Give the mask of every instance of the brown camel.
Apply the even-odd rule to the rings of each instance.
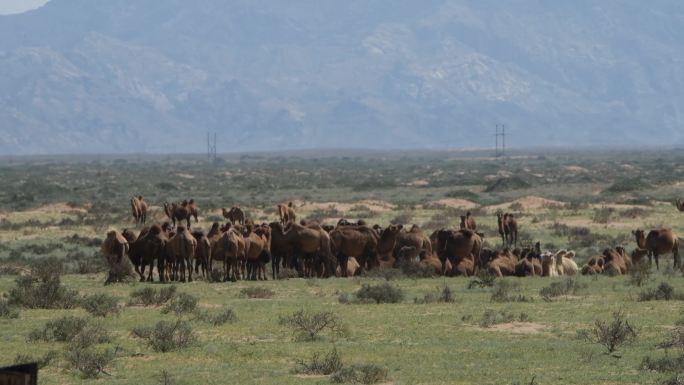
[[[129,252],[129,244],[125,237],[115,229],[108,232],[106,237],[101,246],[101,250],[102,254],[105,258],[110,269],[110,272],[106,281],[105,284],[121,281],[121,277],[117,275],[113,275],[111,271],[116,268],[116,266],[121,264],[126,256]]]
[[[169,238],[166,231],[159,224],[154,224],[148,229],[144,229],[140,234],[133,245],[131,252],[133,262],[139,261],[139,266],[136,270],[140,276],[140,282],[144,281],[146,265],[149,265],[149,271],[147,281],[153,282],[153,274],[154,262],[156,261],[160,281],[163,282],[166,280],[165,273],[165,266],[167,258],[166,244]]]
[[[680,212],[684,212],[684,200],[680,198],[678,198],[675,203],[675,204],[677,208]]]
[[[286,205],[282,204],[278,204],[277,207],[280,219],[281,224],[284,226],[288,224],[288,223],[292,223],[296,222],[296,214],[294,208],[293,202],[290,202]]]
[[[230,210],[226,210],[226,208],[222,208],[222,212],[223,216],[234,224],[245,224],[245,215],[243,210],[237,206],[233,206]]]
[[[437,241],[436,252],[442,262],[443,269],[445,269],[447,260],[451,263],[452,267],[451,274],[463,275],[470,276],[474,274],[475,263],[480,257],[480,252],[482,248],[482,240],[474,231],[466,229],[457,230],[442,229],[437,232]],[[446,270],[441,273],[446,276]],[[464,260],[468,262],[460,263]]]
[[[631,232],[635,235],[637,245],[640,249],[644,249],[648,250],[649,265],[652,261],[652,256],[655,260],[657,269],[659,269],[659,255],[667,254],[671,252],[673,255],[675,268],[679,268],[678,239],[671,229],[660,228],[662,229],[658,229],[652,230],[646,235],[644,230],[636,229],[638,230]]]
[[[192,261],[195,257],[195,253],[197,248],[197,241],[190,232],[184,226],[178,226],[175,235],[171,238],[167,244],[169,260],[172,268],[172,280],[182,282],[186,282],[186,270],[188,274],[188,282],[192,282]]]
[[[511,276],[516,274],[518,261],[518,257],[507,248],[502,251],[497,253],[497,254],[489,264],[488,269],[489,273],[496,277]]]
[[[247,278],[251,280],[267,280],[265,265],[271,261],[270,246],[269,237],[270,239],[270,227],[260,227],[246,226],[244,234],[246,252],[247,274]]]
[[[318,268],[318,275],[327,277],[335,273],[335,261],[332,254],[331,247],[331,239],[327,232],[319,227],[305,227],[292,222],[284,229],[281,223],[274,222],[269,224],[271,228],[271,236],[272,246],[277,245],[284,250],[292,252],[292,256],[297,258],[301,257],[302,266],[301,270],[304,276],[312,276],[316,273],[313,268]]]
[[[582,267],[581,272],[582,275],[593,275],[600,274],[604,271],[605,260],[603,254],[598,256],[594,256],[589,259],[586,264]]]
[[[366,226],[350,225],[342,225],[330,232],[330,237],[337,259],[339,266],[347,266],[349,257],[354,257],[359,264],[361,269],[365,268],[370,269],[379,266],[378,256],[376,251],[379,237],[373,229]],[[345,278],[347,273],[344,268],[341,273]]]
[[[136,224],[144,225],[146,221],[147,210],[148,208],[147,204],[142,196],[132,197],[130,201],[133,216]]]
[[[503,213],[503,215],[500,211],[497,215],[497,221],[499,232],[502,238],[502,243],[504,247],[517,246],[518,230],[518,225],[516,220],[513,214],[507,213]]]
[[[619,275],[623,275],[628,273],[629,268],[631,265],[631,261],[623,248],[618,246],[618,247],[612,249],[610,248],[605,249],[602,254],[604,263],[602,271],[610,274]]]
[[[190,229],[191,223],[190,224],[191,214],[186,201],[185,205],[174,202],[170,204],[168,202],[164,202],[163,207],[164,211],[168,218],[172,220],[173,226],[175,228],[177,220],[179,222],[185,220],[188,229]]]
[[[209,271],[212,271],[213,261],[217,260],[223,261],[224,271],[224,281],[232,280],[235,281],[240,278],[240,272],[238,262],[240,259],[245,260],[245,241],[241,232],[234,227],[230,226],[218,236],[215,236],[211,244],[211,256],[209,262]]]
[[[461,220],[460,227],[462,229],[469,229],[474,231],[478,228],[477,227],[476,223],[470,211],[467,211],[465,216],[460,216]]]
[[[211,253],[211,243],[208,237],[201,230],[197,230],[192,232],[193,236],[197,242],[197,248],[195,254],[195,273],[200,275],[200,265],[201,267],[201,273],[205,280],[208,276],[208,266],[209,260]]]

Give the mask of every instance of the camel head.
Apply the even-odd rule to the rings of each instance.
[[[680,198],[678,198],[675,203],[677,208],[680,212],[684,212],[684,200],[683,200]]]
[[[465,229],[466,227],[466,216],[460,216],[461,221],[460,223],[460,227],[461,229]]]
[[[646,249],[646,238],[645,231],[640,229],[631,232],[635,235],[637,246],[642,249]]]

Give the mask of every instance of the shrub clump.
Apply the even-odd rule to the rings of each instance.
[[[332,383],[370,384],[374,384],[384,382],[387,378],[387,369],[381,366],[369,364],[371,365],[354,365],[349,367],[345,367],[333,374],[330,379]]]
[[[322,357],[320,353],[314,353],[308,361],[302,360],[297,360],[294,372],[298,374],[321,375],[329,375],[341,370],[343,366],[341,358],[335,347],[334,349]]]
[[[196,337],[192,330],[190,324],[186,321],[179,319],[175,321],[160,321],[153,327],[139,327],[132,330],[132,335],[146,340],[148,344],[154,351],[161,352],[167,352],[180,349],[185,348],[191,345],[196,341]]]
[[[48,258],[35,264],[30,274],[25,276],[21,276],[16,279],[16,287],[12,288],[9,293],[8,300],[9,304],[29,308],[54,309],[60,308],[65,309],[76,307],[78,303],[78,292],[69,290],[61,284],[60,278],[63,270],[63,266],[61,262],[55,258]]]
[[[566,280],[558,282],[552,282],[549,286],[545,287],[540,290],[540,296],[546,301],[550,301],[554,298],[562,296],[573,295],[577,294],[578,291],[587,287],[587,284],[581,284],[575,279],[567,278]]]
[[[105,317],[108,315],[118,315],[120,311],[120,307],[118,305],[118,300],[116,297],[103,293],[85,296],[81,301],[81,307],[85,309],[89,313],[94,316],[101,317]]]
[[[664,300],[684,300],[684,296],[680,293],[676,293],[674,288],[670,284],[666,282],[662,282],[656,289],[649,290],[641,292],[639,296],[639,301]]]
[[[449,286],[445,285],[442,289],[438,288],[436,292],[432,292],[425,294],[422,299],[418,298],[414,298],[414,303],[418,304],[441,303],[452,303],[456,301],[453,291]]]
[[[373,301],[378,304],[383,303],[400,303],[404,298],[404,294],[401,289],[388,283],[384,283],[377,285],[371,285],[365,284],[357,291],[356,296],[358,299],[363,300]]]
[[[649,263],[640,262],[642,263],[635,263],[629,271],[629,281],[633,286],[641,287],[651,279],[651,269]]]
[[[232,309],[228,308],[222,310],[218,312],[198,311],[196,319],[212,324],[214,326],[218,326],[222,325],[226,323],[233,323],[237,321],[237,317],[235,312]]]
[[[172,312],[178,317],[194,312],[197,308],[199,301],[200,300],[196,297],[186,293],[181,293],[174,297],[172,301],[168,302],[161,311],[164,315]]]
[[[0,318],[8,318],[12,319],[20,317],[19,316],[19,309],[15,306],[11,305],[8,301],[4,299],[0,299]]]
[[[286,316],[280,316],[279,323],[290,328],[295,334],[295,340],[304,340],[313,341],[318,338],[320,334],[327,331],[333,338],[345,336],[348,332],[346,327],[338,316],[331,312],[320,312],[314,313],[306,311],[302,309]]]
[[[490,273],[485,269],[479,269],[476,278],[475,278],[469,282],[467,288],[472,289],[477,287],[481,288],[488,287],[494,287],[496,280],[496,276]]]
[[[164,287],[158,291],[151,287],[145,287],[131,292],[130,297],[129,306],[160,306],[165,304],[176,296],[177,287],[173,284],[172,286]]]
[[[88,320],[84,318],[71,316],[66,316],[46,323],[42,328],[32,330],[29,334],[27,340],[30,342],[38,341],[53,342],[64,342],[72,340],[88,323]]]
[[[52,361],[58,357],[59,353],[55,350],[51,350],[41,357],[35,357],[29,354],[16,354],[14,362],[17,365],[33,363],[36,363],[40,369],[47,367]]]
[[[271,298],[276,294],[273,290],[263,287],[246,287],[248,288],[243,288],[240,292],[241,295],[250,298],[257,298],[266,299]]]
[[[531,302],[532,299],[518,293],[512,293],[520,290],[521,286],[519,282],[512,281],[508,280],[498,280],[495,284],[491,299],[492,302]]]
[[[522,322],[527,322],[531,319],[527,313],[522,312],[516,315],[515,313],[505,310],[500,310],[486,309],[479,323],[480,327],[487,328],[493,325],[497,324],[515,322],[515,321]]]
[[[638,331],[626,318],[624,312],[620,310],[613,313],[611,321],[596,320],[593,328],[586,330],[582,330],[578,331],[578,337],[587,341],[601,345],[605,347],[609,353],[613,353],[622,346],[630,344],[638,338]]]

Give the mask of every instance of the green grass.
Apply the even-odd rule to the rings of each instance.
[[[566,384],[611,383],[641,384],[654,382],[658,375],[637,369],[645,355],[659,355],[654,348],[677,318],[679,306],[673,302],[637,302],[638,288],[626,285],[626,278],[601,277],[597,280],[580,276],[579,281],[589,286],[579,296],[546,303],[538,297],[539,290],[553,279],[511,279],[521,283],[521,294],[537,299],[530,303],[490,303],[491,289],[466,289],[468,279],[446,278],[459,302],[415,305],[411,299],[435,290],[435,279],[397,280],[392,282],[407,293],[405,300],[398,304],[338,304],[339,292],[354,292],[364,283],[378,284],[383,281],[366,279],[340,279],[316,280],[313,284],[301,279],[252,283],[211,284],[196,282],[180,285],[179,291],[200,297],[200,308],[228,307],[236,311],[237,322],[214,326],[201,322],[191,322],[199,338],[197,345],[187,349],[163,354],[154,352],[142,341],[131,336],[129,331],[136,326],[151,326],[161,320],[174,320],[171,314],[163,315],[158,308],[126,307],[118,317],[108,317],[102,321],[115,338],[111,345],[121,347],[110,376],[99,381],[114,384],[152,383],[162,369],[168,370],[178,381],[222,384],[225,377],[242,384],[319,384],[320,378],[300,378],[291,373],[296,359],[305,359],[315,352],[329,350],[333,343],[328,339],[312,342],[293,342],[291,331],[278,324],[278,317],[303,308],[313,311],[333,311],[349,326],[350,335],[334,343],[348,365],[372,363],[388,368],[390,380],[396,383],[426,383],[509,384],[536,375],[538,383],[555,383],[560,379]],[[40,327],[48,320],[67,315],[88,316],[82,309],[68,310],[22,310],[19,319],[1,320],[0,339],[7,354],[0,357],[0,365],[10,365],[17,354],[41,355],[52,349],[63,349],[58,343],[25,343],[25,337],[32,329]],[[576,331],[590,327],[596,318],[605,318],[619,308],[624,308],[630,320],[642,330],[636,344],[624,348],[620,360],[603,354],[601,348],[576,339]],[[543,332],[530,334],[484,329],[477,324],[485,308],[528,313],[531,322],[544,325]],[[84,293],[103,292],[126,299],[130,292],[147,284],[101,286],[102,275],[69,275],[64,278],[65,284]],[[87,383],[76,375],[61,369],[63,359],[40,372],[44,384]],[[276,294],[272,299],[254,300],[240,295],[241,289],[257,286],[271,288]],[[0,291],[6,292],[14,283],[10,276],[0,278]],[[593,370],[578,370],[582,360],[591,357]],[[684,290],[682,278],[674,278],[670,283],[679,290]]]

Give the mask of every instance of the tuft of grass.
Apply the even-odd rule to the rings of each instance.
[[[164,287],[158,291],[151,287],[145,287],[134,291],[130,293],[130,299],[128,305],[131,306],[160,306],[165,304],[176,296],[177,287],[173,284],[172,286]]]
[[[447,284],[443,288],[439,288],[434,292],[430,292],[424,295],[422,299],[418,298],[414,298],[414,303],[418,304],[441,303],[452,303],[456,301],[453,291]]]
[[[494,286],[494,289],[492,293],[491,300],[493,302],[532,302],[532,299],[521,294],[516,292],[520,290],[521,286],[519,282],[515,281],[507,280],[497,280]]]
[[[199,302],[198,298],[192,295],[185,293],[181,293],[176,296],[162,308],[161,312],[164,314],[167,314],[172,312],[178,317],[194,312],[197,308]]]
[[[19,309],[15,306],[11,305],[8,300],[4,299],[0,299],[0,318],[3,318],[14,319],[19,317]]]
[[[486,309],[479,323],[479,327],[487,328],[497,324],[508,323],[517,321],[520,322],[527,322],[531,319],[527,313],[522,312],[516,315],[515,313],[505,310],[500,310]]]
[[[674,288],[670,284],[666,282],[662,282],[657,288],[641,292],[639,296],[639,301],[666,300],[684,300],[684,294],[676,293]]]
[[[63,271],[63,265],[57,258],[47,258],[34,265],[30,274],[25,276],[20,276],[15,280],[16,286],[10,290],[8,298],[9,304],[27,308],[56,309],[60,308],[65,309],[75,308],[78,304],[78,292],[69,290],[61,284],[61,275]]]
[[[101,317],[105,317],[109,315],[118,315],[120,311],[120,307],[118,305],[118,300],[116,297],[103,293],[95,294],[84,297],[81,301],[81,307],[93,316]]]
[[[629,272],[629,283],[635,286],[640,287],[651,280],[651,268],[648,263],[642,263],[637,263],[633,265]]]
[[[272,290],[264,287],[260,287],[251,287],[243,288],[240,292],[241,295],[251,299],[255,298],[264,299],[272,298],[276,293]]]
[[[145,339],[147,343],[154,351],[161,352],[168,352],[178,350],[189,347],[196,341],[196,337],[189,323],[180,319],[173,321],[159,321],[154,327],[137,327],[132,330],[132,334],[136,337]]]
[[[490,273],[485,269],[479,269],[476,278],[472,279],[468,284],[467,288],[472,289],[477,287],[481,288],[488,287],[494,287],[496,280],[496,276]]]
[[[330,379],[332,383],[368,384],[374,384],[384,382],[387,378],[388,372],[386,368],[372,364],[365,365],[354,365],[349,367],[345,367],[333,374]]]
[[[363,300],[373,301],[378,304],[383,303],[400,303],[404,298],[404,294],[401,289],[388,283],[382,283],[384,284],[374,285],[365,284],[357,291],[356,296],[358,299]]]
[[[37,358],[29,354],[16,354],[14,362],[17,365],[33,363],[37,364],[39,369],[45,368],[51,364],[59,355],[58,351],[54,350],[50,350],[41,357]]]
[[[202,311],[198,311],[196,319],[209,323],[214,326],[218,326],[222,325],[226,323],[233,323],[237,321],[237,317],[235,312],[231,308],[227,308],[217,312]]]
[[[554,298],[561,296],[574,295],[581,289],[587,288],[587,284],[583,284],[579,283],[576,279],[568,278],[564,280],[559,282],[552,282],[549,286],[545,287],[540,290],[540,296],[546,301],[550,301]]]
[[[298,374],[321,375],[330,375],[342,369],[343,365],[341,357],[336,348],[334,348],[324,356],[317,352],[312,355],[310,359],[306,360],[297,360],[294,372]]]

